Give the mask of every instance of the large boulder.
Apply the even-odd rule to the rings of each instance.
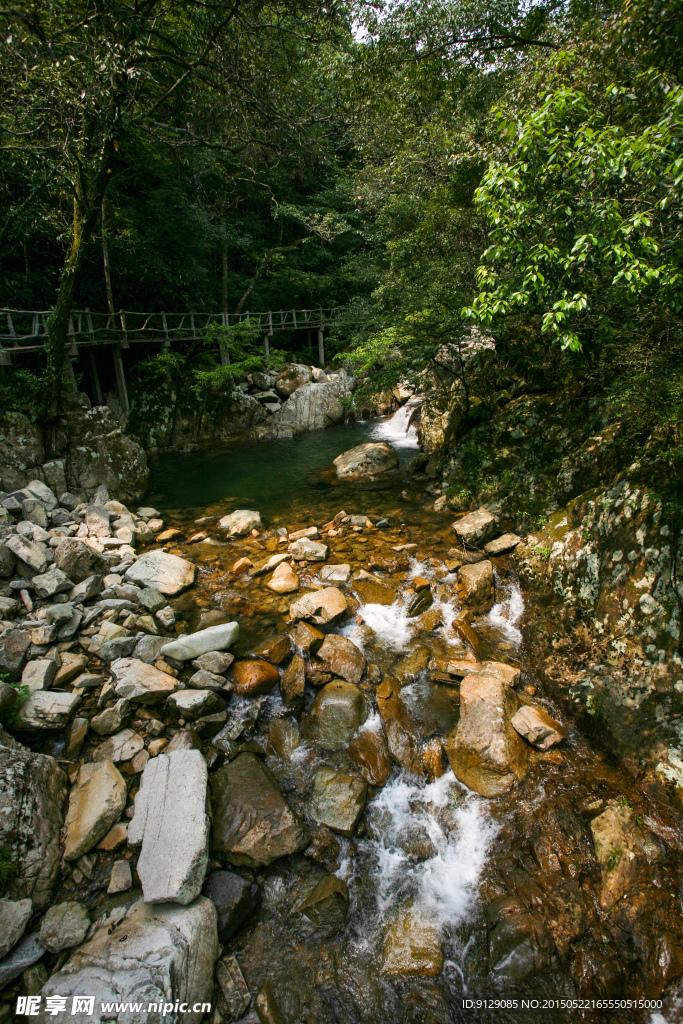
[[[349,390],[343,383],[306,383],[299,387],[271,417],[268,425],[256,430],[264,436],[291,436],[304,431],[324,428],[342,423],[346,414],[341,399]]]
[[[126,572],[125,577],[130,581],[143,587],[153,587],[166,596],[174,596],[194,583],[196,569],[195,565],[182,557],[158,550],[154,550],[141,555]]]
[[[456,777],[471,789],[487,797],[497,796],[509,790],[526,772],[528,765],[528,748],[512,725],[511,720],[519,706],[519,698],[508,684],[493,676],[482,675],[464,677],[460,689],[460,717],[458,725],[448,738],[444,746],[448,759]]]
[[[69,797],[69,806],[65,823],[66,833],[63,858],[68,861],[75,860],[93,848],[119,818],[126,804],[126,786],[123,778],[112,762],[104,761],[81,765],[76,784]]]
[[[179,661],[186,661],[198,658],[205,653],[226,650],[235,642],[239,633],[239,625],[235,622],[229,622],[207,628],[188,635],[181,636],[177,640],[166,643],[161,649],[162,655],[167,655]]]
[[[276,389],[281,396],[286,399],[302,386],[311,382],[311,371],[309,367],[301,364],[290,364],[283,367],[278,376],[276,382]]]
[[[348,482],[365,481],[373,481],[397,470],[398,466],[398,456],[396,451],[388,444],[384,442],[368,442],[357,446],[343,453],[333,460],[337,478]]]
[[[68,489],[76,493],[83,492],[88,499],[94,496],[99,486],[103,485],[107,488],[110,498],[128,504],[142,497],[146,489],[149,472],[145,453],[141,446],[130,437],[123,435],[119,429],[107,433],[87,435],[77,444],[72,441],[66,458],[66,470]]]
[[[483,508],[462,517],[453,524],[453,528],[459,540],[464,544],[470,547],[480,547],[494,536],[498,529],[498,518],[492,513]]]
[[[18,628],[8,628],[0,636],[0,672],[11,680],[15,680],[19,678],[26,663],[26,658],[31,642],[29,631]]]
[[[206,812],[207,766],[203,756],[199,750],[185,749],[166,754],[162,753],[148,761],[144,769],[135,803],[135,813],[128,830],[127,841],[130,846],[142,845],[137,867],[145,902],[173,902],[187,905],[200,894],[208,866],[209,819]]]
[[[244,510],[238,510],[220,519],[219,527],[227,531],[230,537],[240,537],[245,536],[250,533],[253,529],[262,530],[262,524],[259,511]]]
[[[305,739],[322,749],[329,750],[341,749],[353,739],[366,718],[365,698],[359,687],[352,683],[340,680],[333,680],[320,690],[302,726],[302,734]]]
[[[347,638],[336,634],[328,634],[318,652],[318,657],[323,663],[327,670],[351,683],[358,683],[361,679],[366,666],[366,659],[357,646]]]
[[[457,592],[460,603],[475,613],[483,613],[491,609],[494,602],[494,580],[492,563],[486,559],[478,563],[463,565],[457,572]]]
[[[139,1001],[146,1007],[155,1002],[160,1009],[145,1019],[176,1024],[198,1024],[206,1012],[201,1004],[211,1004],[214,966],[218,953],[215,908],[210,900],[200,896],[189,906],[137,902],[128,908],[118,907],[102,918],[92,937],[72,954],[65,966],[52,975],[41,991],[43,1007],[48,996],[66,996],[70,1011],[73,996],[94,995],[97,1007],[103,1003],[126,1004]],[[107,1019],[122,1024],[130,1024],[140,1018],[133,1012],[122,1008],[111,1011]],[[68,1019],[75,1024],[92,1024],[93,1018],[85,1006],[82,1011],[72,1012]],[[36,1019],[44,1024],[55,1019],[44,1009]],[[186,1003],[190,1009],[183,1013],[179,1007]]]
[[[288,806],[269,772],[254,754],[245,752],[213,775],[211,781],[212,802],[214,815],[213,832],[213,854],[217,859],[251,867],[267,866],[279,857],[292,854],[304,848],[308,839],[306,829]]]
[[[35,690],[30,692],[29,696],[19,704],[16,713],[16,727],[18,731],[30,733],[35,732],[60,730],[66,727],[81,701],[81,697],[75,693],[64,691]]]
[[[11,411],[0,414],[0,477],[2,489],[11,492],[23,487],[36,476],[43,461],[44,455],[43,444],[40,430],[25,414]]]
[[[2,746],[0,750],[0,848],[13,851],[20,870],[18,876],[9,882],[6,895],[13,900],[32,899],[34,911],[42,910],[50,901],[59,876],[60,848],[59,843],[68,789],[67,778],[52,757],[29,751],[15,750]]]

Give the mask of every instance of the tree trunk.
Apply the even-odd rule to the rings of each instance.
[[[221,310],[223,314],[228,314],[228,250],[227,227],[225,217],[221,222],[221,244],[222,266],[221,289]]]
[[[105,280],[108,312],[113,321],[115,313],[114,308],[110,265],[106,221],[106,192],[101,201],[101,228],[102,250]]]

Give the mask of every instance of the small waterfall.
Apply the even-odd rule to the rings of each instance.
[[[377,424],[373,429],[371,435],[372,439],[385,441],[398,448],[418,448],[417,428],[410,420],[423,401],[422,397],[413,397],[396,411],[393,415]]]

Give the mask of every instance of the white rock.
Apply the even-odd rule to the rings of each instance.
[[[29,731],[40,730],[53,730],[65,728],[81,701],[81,697],[75,693],[56,691],[35,690],[17,707],[17,728]]]
[[[191,585],[195,580],[196,567],[186,559],[161,551],[150,551],[140,556],[125,573],[125,579],[145,587],[154,587],[167,596],[173,596]]]
[[[235,641],[239,633],[239,625],[235,622],[229,622],[204,629],[170,642],[161,648],[161,655],[167,655],[181,661],[191,660],[211,651],[221,651],[230,647]]]
[[[92,751],[92,758],[94,762],[109,761],[116,763],[130,761],[144,749],[144,742],[141,736],[130,729],[125,729],[109,737]]]
[[[123,698],[143,704],[156,704],[164,700],[179,687],[178,681],[172,676],[155,668],[155,667],[135,658],[121,658],[111,663],[112,673],[115,679],[115,691],[118,698]]]
[[[41,991],[43,1006],[48,996],[59,995],[66,998],[70,1010],[73,996],[96,993],[96,1002],[135,1002],[171,1004],[174,1008],[162,1018],[166,1024],[199,1024],[205,1013],[200,1009],[184,1013],[175,1010],[175,1003],[188,1003],[191,1007],[212,1001],[214,963],[218,954],[218,946],[215,907],[209,899],[200,896],[191,906],[134,904],[128,909],[116,908],[110,917],[105,917],[90,940],[73,953],[65,967],[52,975]],[[93,1024],[94,1017],[84,1011],[67,1016],[70,1024]],[[134,1021],[135,1017],[118,1015],[119,1024]],[[41,1015],[40,1021],[52,1021],[56,1018]]]
[[[49,690],[57,670],[57,662],[51,659],[36,659],[36,660],[28,662],[23,671],[21,681],[22,685],[27,686],[29,690]]]
[[[128,831],[128,845],[142,845],[137,868],[142,885],[145,903],[170,902],[189,904],[199,895],[208,867],[209,818],[206,812],[207,770],[206,763],[200,751],[185,749],[160,754],[148,762],[143,772],[139,791],[136,797],[134,816]]]
[[[90,926],[90,920],[86,909],[81,903],[74,901],[51,905],[42,921],[40,931],[40,941],[51,952],[56,953],[80,944],[85,938]]]
[[[82,765],[79,771],[76,785],[69,796],[69,806],[65,822],[66,833],[63,858],[68,861],[75,860],[93,848],[119,818],[126,804],[126,787],[122,776],[110,761]]]
[[[0,902],[0,959],[5,957],[9,951],[13,948],[22,936],[32,913],[32,899],[26,899],[15,901],[3,899]]]
[[[238,510],[221,518],[219,524],[220,528],[228,531],[228,535],[232,537],[240,537],[250,533],[253,529],[262,530],[262,524],[260,513],[256,511],[246,510]]]

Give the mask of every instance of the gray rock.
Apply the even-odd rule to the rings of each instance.
[[[4,958],[21,938],[32,913],[32,899],[26,899],[15,901],[3,899],[0,902],[0,958]]]
[[[49,557],[47,549],[42,545],[15,534],[5,539],[5,545],[24,565],[38,573],[44,573],[49,563]]]
[[[70,1008],[72,996],[97,991],[97,1002],[153,1002],[164,1004],[188,1003],[190,1007],[212,1002],[213,973],[218,951],[215,908],[210,900],[200,896],[190,905],[134,903],[130,908],[114,908],[111,917],[105,917],[90,940],[73,953],[65,966],[51,976],[42,989],[43,1005],[47,996],[56,995],[66,996]],[[173,1009],[162,1018],[168,1024],[198,1024],[204,1015],[201,1009],[181,1014]],[[92,1024],[93,1018],[84,1011],[68,1017],[71,1024]],[[55,1019],[41,1012],[38,1022],[44,1024]],[[124,1024],[124,1018],[118,1015],[119,1024]]]
[[[188,681],[188,686],[195,689],[204,690],[212,690],[216,692],[229,693],[229,685],[224,677],[205,670],[199,669],[192,675]]]
[[[19,941],[5,958],[0,961],[0,990],[7,985],[39,960],[46,951],[39,938],[38,934],[32,934]]]
[[[72,512],[77,508],[81,501],[74,495],[67,491],[62,493],[59,499],[59,505],[71,512]]]
[[[22,673],[21,681],[22,685],[27,686],[29,690],[49,690],[57,671],[57,663],[52,658],[47,659],[37,659],[27,663]]]
[[[383,442],[369,442],[357,446],[343,453],[333,460],[337,478],[349,482],[370,482],[396,472],[398,468],[398,456],[395,450],[389,445]]]
[[[275,413],[269,426],[268,433],[277,436],[289,436],[304,431],[324,428],[341,423],[345,417],[345,411],[340,399],[349,390],[344,386],[336,383],[307,383],[302,385],[289,397],[280,410]]]
[[[97,652],[98,657],[104,661],[114,662],[124,659],[128,659],[133,652],[137,644],[137,636],[123,636],[106,640],[102,643]]]
[[[254,529],[261,530],[262,528],[260,513],[256,511],[246,510],[238,510],[226,516],[225,516],[218,522],[221,529],[227,530],[230,537],[242,537],[249,533]]]
[[[75,604],[81,603],[84,604],[100,594],[103,588],[103,579],[101,575],[94,574],[88,577],[73,587],[69,595],[70,600]]]
[[[471,547],[479,547],[491,539],[497,533],[499,521],[494,514],[485,509],[480,509],[474,512],[470,513],[453,523],[453,528],[458,538],[462,543]]]
[[[215,675],[223,675],[230,667],[234,661],[234,656],[230,653],[215,651],[211,651],[201,655],[196,659],[192,661],[192,665],[197,669],[209,672]]]
[[[0,848],[13,850],[20,874],[8,884],[7,896],[14,900],[33,899],[34,910],[39,911],[48,903],[59,876],[60,849],[59,842],[67,793],[67,778],[52,758],[26,750],[12,750],[4,746],[0,748]]]
[[[301,731],[304,738],[322,749],[329,750],[343,749],[353,738],[366,718],[365,700],[362,691],[355,684],[340,680],[333,680],[320,690],[308,714],[304,720]]]
[[[219,961],[216,967],[216,978],[228,1008],[231,1018],[235,1021],[241,1020],[249,1007],[251,1001],[251,997],[237,960],[234,956],[226,956]],[[257,1017],[256,1021],[262,1019]]]
[[[203,716],[225,711],[226,707],[225,701],[220,698],[213,690],[186,689],[177,691],[169,696],[166,707],[176,710],[181,717],[191,721]]]
[[[157,550],[148,552],[140,556],[125,573],[126,579],[143,587],[153,587],[166,596],[173,596],[192,585],[195,578],[196,568],[192,563],[181,557]]]
[[[4,631],[0,636],[0,673],[7,675],[11,681],[20,676],[26,661],[27,652],[31,642],[31,637],[28,631],[18,628],[12,628]]]
[[[121,698],[112,705],[93,717],[90,723],[93,730],[100,736],[109,736],[124,728],[132,718],[132,709],[130,701],[125,698]]]
[[[11,577],[14,571],[16,564],[16,557],[3,540],[0,543],[0,577],[5,579]]]
[[[90,920],[87,910],[80,902],[70,901],[51,906],[42,921],[40,931],[40,941],[50,952],[57,953],[65,949],[69,949],[83,942],[90,926]]]
[[[81,702],[81,698],[78,694],[61,691],[55,691],[35,690],[18,706],[16,714],[16,727],[18,731],[51,731],[65,728]]]
[[[325,561],[328,554],[328,546],[320,542],[314,541],[309,538],[305,537],[291,543],[288,548],[291,557],[296,561],[301,561],[305,560],[310,562],[321,561]]]
[[[113,865],[107,890],[107,894],[114,894],[127,891],[131,889],[133,884],[131,867],[129,861],[125,860],[117,860]]]
[[[110,761],[82,765],[79,770],[77,782],[69,797],[69,806],[65,822],[66,832],[63,858],[68,861],[76,860],[93,848],[119,818],[126,804],[126,785],[121,775]]]
[[[103,538],[111,536],[110,519],[110,514],[108,510],[102,506],[92,505],[85,508],[85,523],[88,529],[88,534],[92,537]]]
[[[155,613],[155,618],[162,627],[168,631],[172,629],[176,620],[175,613],[170,605],[167,605]]]
[[[367,790],[367,784],[354,777],[326,768],[319,768],[315,775],[309,808],[311,816],[320,824],[344,835],[351,836],[364,806]]]
[[[142,845],[137,868],[142,885],[145,902],[173,902],[185,905],[191,903],[200,894],[208,866],[209,819],[206,813],[207,769],[203,756],[198,750],[176,750],[169,754],[162,753],[148,762],[143,772],[139,791],[135,801],[135,812],[128,831],[128,843],[133,846]]]
[[[55,564],[60,569],[76,584],[85,580],[90,576],[98,572],[104,565],[103,559],[91,548],[82,541],[75,538],[66,538],[55,550]]]
[[[138,600],[149,612],[154,613],[159,611],[167,605],[167,599],[156,587],[144,587],[137,592]]]
[[[292,363],[282,368],[276,380],[276,387],[277,391],[283,398],[287,399],[296,391],[304,385],[311,383],[311,371],[309,367],[305,365]]]
[[[165,637],[148,635],[140,638],[137,642],[133,652],[133,657],[137,660],[150,664],[154,663],[160,655],[162,649],[170,641]]]
[[[223,870],[213,870],[208,876],[203,892],[216,906],[217,914],[218,940],[225,946],[246,921],[259,909],[261,902],[261,890],[259,885],[246,880],[236,873]]]
[[[181,661],[186,661],[194,659],[207,652],[225,650],[235,642],[239,633],[239,625],[235,622],[229,622],[207,628],[186,636],[182,636],[175,641],[167,642],[161,649],[162,655],[171,657]]]
[[[34,498],[29,498],[21,502],[23,518],[27,521],[31,522],[45,530],[49,525],[49,520],[47,511],[44,505],[38,500]]]
[[[15,703],[18,697],[18,693],[16,689],[0,679],[0,713],[4,711]]]
[[[135,658],[123,658],[112,662],[111,670],[115,680],[115,690],[117,697],[123,697],[131,701],[146,704],[153,704],[160,703],[177,690],[179,683],[175,678]]]
[[[348,581],[351,571],[350,565],[346,563],[340,564],[329,564],[322,567],[319,575],[321,581],[329,583],[343,583]]]
[[[50,511],[55,508],[58,504],[56,496],[49,486],[38,479],[33,479],[26,485],[26,489],[33,495]]]
[[[92,758],[94,762],[110,761],[116,763],[130,761],[144,749],[144,742],[141,736],[130,729],[124,729],[108,738],[92,751]]]
[[[308,839],[307,830],[290,809],[273,779],[258,757],[251,753],[243,753],[212,776],[211,787],[214,816],[213,841],[213,855],[221,860],[253,867],[268,865],[281,856],[292,854],[304,848]]]
[[[13,598],[0,597],[0,619],[5,620],[12,619],[17,615],[20,606],[19,601]]]

